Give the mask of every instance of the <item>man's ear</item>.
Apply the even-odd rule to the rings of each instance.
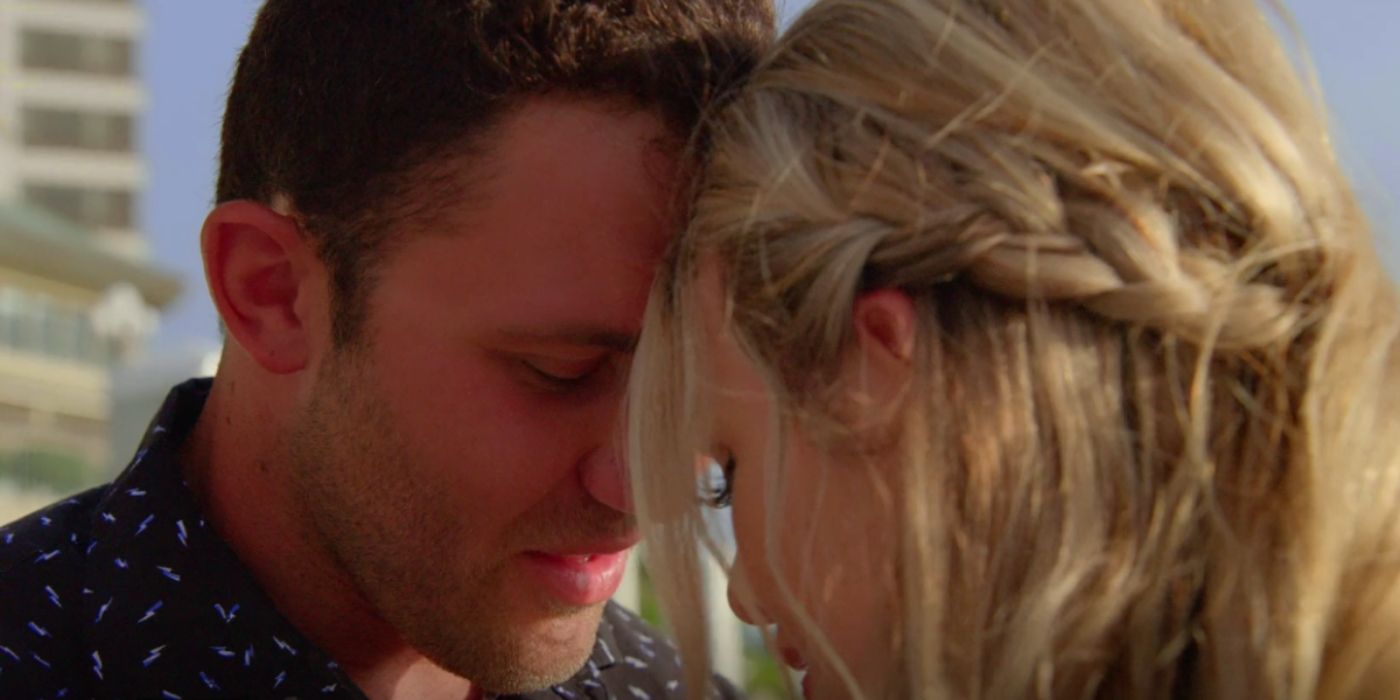
[[[878,417],[867,412],[883,413],[899,405],[913,373],[913,355],[917,330],[914,303],[907,293],[896,289],[881,289],[861,294],[853,304],[852,322],[855,341],[853,363],[848,368],[853,397],[857,409],[878,421]]]
[[[293,219],[255,201],[239,200],[219,204],[206,218],[201,235],[201,252],[212,299],[231,337],[262,367],[275,375],[303,370],[308,362],[309,337],[307,296],[311,294],[316,257]]]

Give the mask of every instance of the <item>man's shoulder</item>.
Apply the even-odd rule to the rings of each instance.
[[[9,524],[0,525],[0,589],[5,588],[7,581],[20,572],[29,570],[38,565],[53,563],[57,566],[78,563],[90,539],[93,512],[109,487],[103,485],[53,503]]]
[[[78,689],[78,616],[83,608],[82,589],[87,549],[91,540],[92,515],[106,489],[98,488],[65,499],[0,528],[0,697],[46,697],[64,690],[73,695]]]

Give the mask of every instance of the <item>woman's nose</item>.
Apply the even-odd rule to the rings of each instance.
[[[736,616],[745,623],[755,626],[763,626],[771,623],[769,617],[757,603],[752,591],[748,586],[748,580],[740,573],[740,568],[736,565],[731,572],[729,584],[727,589],[729,606]]]

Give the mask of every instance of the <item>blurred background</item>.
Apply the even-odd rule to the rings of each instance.
[[[212,200],[221,110],[232,68],[259,4],[256,0],[0,0],[0,523],[7,522],[65,494],[108,480],[130,457],[145,425],[170,386],[190,376],[210,374],[216,366],[219,337],[216,317],[205,292],[197,247],[198,231]],[[1400,171],[1400,44],[1391,36],[1400,23],[1400,3],[1393,0],[1295,0],[1290,3],[1332,109],[1339,149],[1375,222],[1384,257],[1393,275],[1400,273],[1400,232],[1395,207]],[[761,695],[779,688],[777,668],[757,651],[756,635],[719,614],[718,665]],[[654,618],[643,575],[637,573],[619,596]],[[779,3],[785,23],[808,3],[789,0]],[[725,612],[722,581],[716,577],[714,609]]]

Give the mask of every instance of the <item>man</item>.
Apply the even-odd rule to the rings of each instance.
[[[542,697],[661,697],[682,692],[673,651],[630,615],[608,604],[637,536],[630,518],[616,431],[625,370],[656,259],[680,221],[691,134],[705,105],[750,67],[772,31],[772,10],[761,0],[500,0],[268,0],[240,58],[225,117],[217,200],[201,234],[207,281],[228,336],[217,378],[175,388],[131,465],[116,481],[0,529],[0,697],[280,697],[461,698],[503,693]]]

